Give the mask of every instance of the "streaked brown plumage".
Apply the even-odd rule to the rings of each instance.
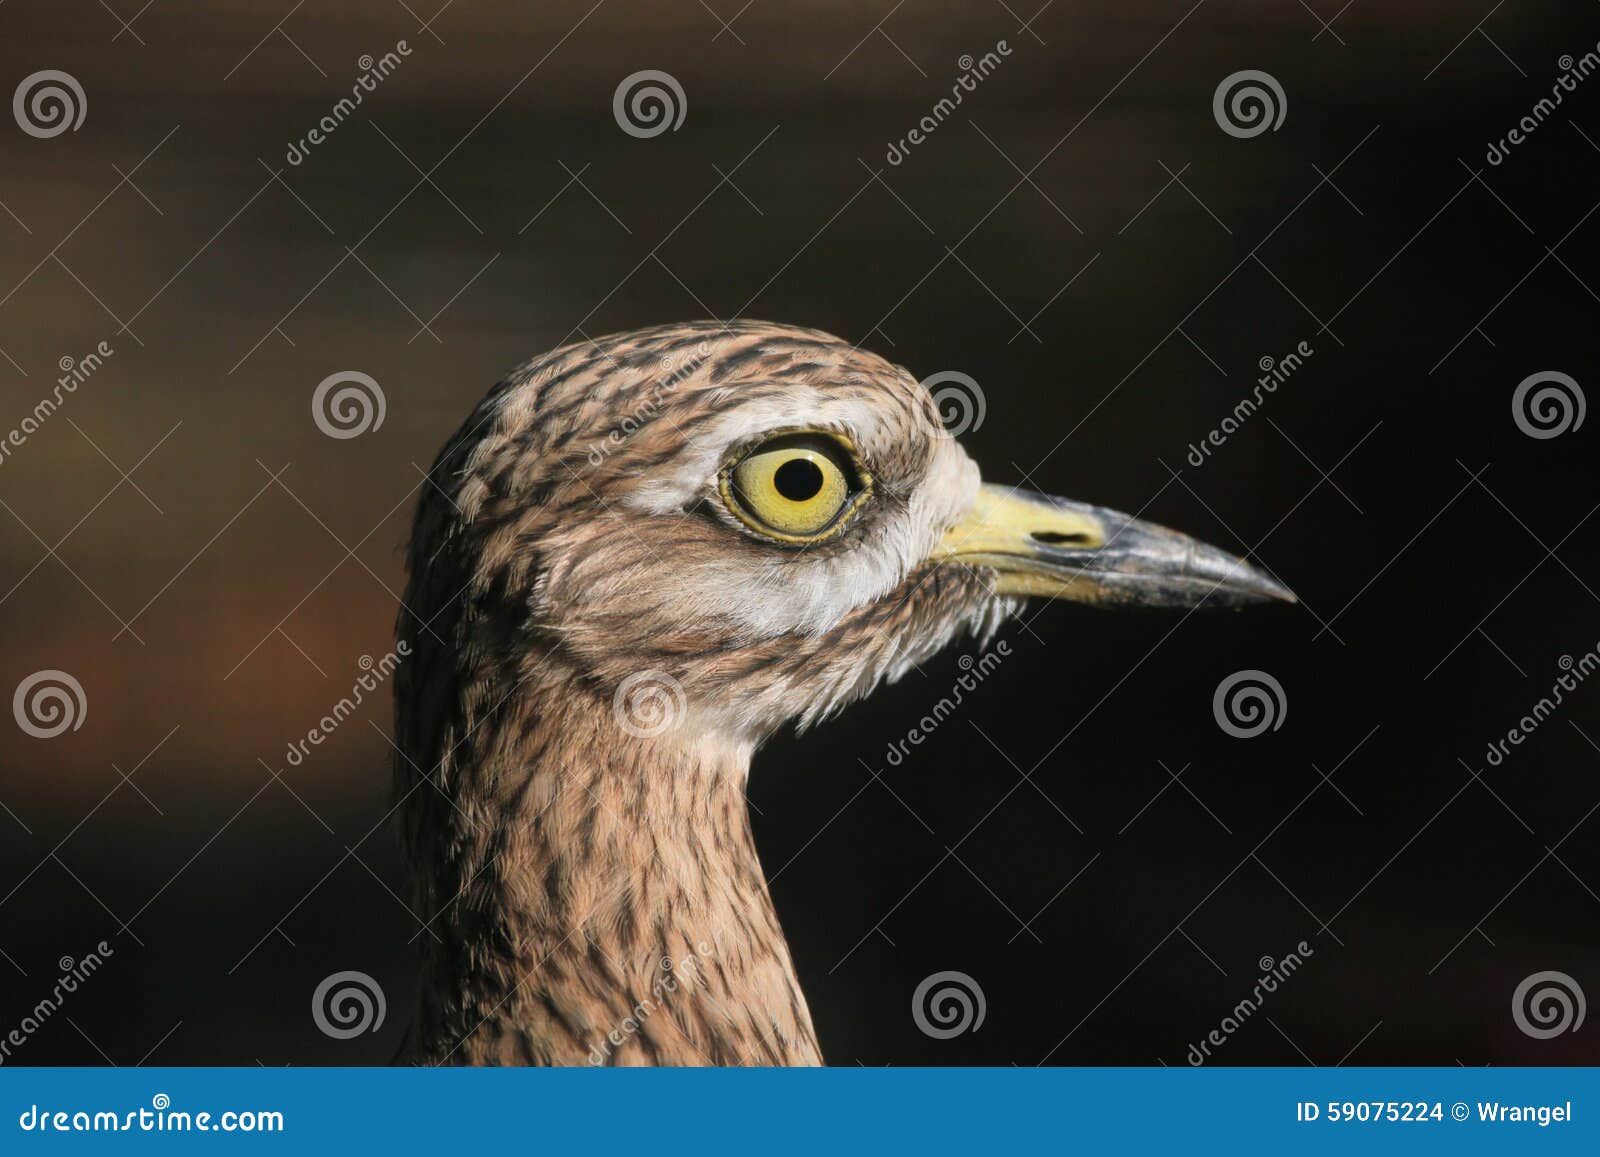
[[[930,397],[909,373],[825,333],[749,321],[663,326],[566,346],[522,366],[487,395],[434,463],[417,512],[398,634],[412,649],[396,680],[404,843],[416,880],[416,904],[439,938],[425,935],[422,998],[411,1058],[424,1064],[821,1064],[821,1054],[751,836],[743,791],[753,748],[786,722],[812,723],[897,676],[963,631],[990,633],[1026,594],[1052,593],[1092,601],[1196,602],[1205,592],[1235,603],[1288,594],[1219,552],[1098,509],[980,491],[977,469],[942,428]],[[858,459],[861,502],[812,544],[783,541],[731,507],[723,472],[743,455],[791,430],[831,439]],[[1011,546],[1011,520],[1026,516],[1040,528]]]

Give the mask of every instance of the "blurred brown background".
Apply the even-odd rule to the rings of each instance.
[[[105,340],[115,353],[0,465],[0,691],[45,668],[72,673],[88,701],[81,727],[49,740],[0,727],[0,1035],[51,992],[58,962],[107,939],[116,953],[7,1063],[384,1063],[410,1016],[416,929],[388,826],[390,704],[382,694],[298,767],[284,753],[388,649],[418,471],[499,373],[557,342],[681,318],[743,314],[827,328],[925,374],[962,370],[984,387],[988,418],[964,439],[990,476],[1136,511],[1260,559],[1306,600],[1281,614],[1126,617],[1059,608],[1006,631],[1015,654],[913,760],[889,768],[883,754],[955,682],[958,650],[816,734],[774,744],[755,765],[756,829],[829,1060],[847,1063],[1175,1063],[1251,991],[1259,960],[1309,941],[1314,958],[1217,1056],[1219,1063],[1596,1063],[1595,1026],[1545,1042],[1516,1030],[1510,993],[1528,973],[1555,968],[1600,995],[1599,688],[1585,686],[1499,768],[1483,752],[1600,639],[1593,420],[1557,439],[1528,439],[1510,417],[1516,383],[1552,368],[1600,386],[1592,336],[1600,316],[1600,80],[1589,80],[1498,167],[1483,156],[1600,37],[1600,8],[1556,3],[1012,3],[505,3],[492,0],[230,3],[11,0],[0,8],[0,75],[5,93],[42,68],[70,72],[87,96],[82,127],[45,140],[0,123],[0,432],[18,428],[61,371]],[[348,968],[379,979],[390,1011],[377,1035],[329,1041],[309,1016],[316,982]],[[988,999],[983,1029],[945,1042],[920,1034],[907,1007],[919,980],[945,968],[974,976]],[[1249,742],[1228,737],[1212,719],[1213,688],[1242,667],[1269,670],[1287,691],[1284,726]],[[324,437],[312,420],[311,391],[343,369],[371,374],[387,397],[384,425],[349,441]],[[1211,112],[1217,83],[1242,68],[1269,71],[1288,96],[1282,128],[1247,140],[1224,134]],[[636,140],[613,120],[613,90],[643,68],[671,73],[688,99],[680,130]],[[1184,458],[1251,388],[1259,361],[1305,341],[1317,352],[1202,468]],[[899,166],[884,155],[999,40],[1011,55]],[[285,155],[398,40],[411,54],[299,165]]]

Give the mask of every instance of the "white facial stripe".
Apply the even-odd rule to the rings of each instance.
[[[946,532],[968,514],[976,501],[981,481],[981,470],[952,437],[940,434],[938,448],[924,480],[913,495],[909,507],[911,518],[927,535],[918,545],[917,559],[926,558]]]

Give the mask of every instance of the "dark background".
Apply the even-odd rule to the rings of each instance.
[[[983,386],[988,418],[964,440],[990,476],[1139,512],[1258,559],[1302,595],[1302,606],[1241,614],[1117,614],[1039,606],[1003,633],[1014,653],[912,759],[891,768],[884,753],[959,677],[959,647],[817,732],[761,752],[751,786],[756,831],[828,1059],[835,1064],[1177,1064],[1254,986],[1258,963],[1307,940],[1315,955],[1220,1051],[1217,1063],[1596,1063],[1600,1023],[1542,1042],[1516,1029],[1510,994],[1527,974],[1556,968],[1600,996],[1600,686],[1585,686],[1499,768],[1483,755],[1600,636],[1595,420],[1544,442],[1512,423],[1511,391],[1532,372],[1561,369],[1594,391],[1600,298],[1600,79],[1591,79],[1497,168],[1483,157],[1600,37],[1600,6],[1569,3],[1046,3],[647,3],[229,2],[12,0],[0,8],[0,90],[45,67],[71,72],[89,99],[81,130],[39,141],[0,121],[0,427],[12,429],[50,389],[57,361],[110,341],[115,356],[0,467],[0,691],[45,667],[73,672],[89,701],[82,728],[48,741],[0,727],[0,1034],[51,991],[58,961],[108,939],[116,955],[9,1063],[384,1063],[410,1018],[416,932],[390,827],[387,695],[296,768],[284,750],[351,688],[360,656],[387,652],[419,469],[504,369],[559,342],[662,321],[739,314],[823,327],[926,374],[960,369]],[[382,1031],[344,1043],[322,1036],[308,1008],[317,981],[344,968],[371,973],[389,996]],[[384,426],[348,442],[320,435],[309,412],[315,384],[345,368],[374,375],[389,403]],[[1245,667],[1268,670],[1286,690],[1283,726],[1249,741],[1222,733],[1210,705],[1218,681]],[[671,72],[688,96],[681,130],[640,141],[613,121],[612,90],[641,68]],[[1281,129],[1242,141],[1212,119],[1213,89],[1241,68],[1268,70],[1288,95]],[[947,968],[970,974],[987,998],[981,1030],[935,1041],[910,1016],[917,982]],[[1203,468],[1184,456],[1249,391],[1258,363],[1306,340],[1316,354]],[[400,38],[413,54],[299,167],[284,153]],[[1000,39],[1013,53],[902,165],[884,153]]]

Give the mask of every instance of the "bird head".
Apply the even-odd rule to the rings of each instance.
[[[808,724],[897,677],[965,631],[986,637],[1030,596],[1099,605],[1226,606],[1294,598],[1285,588],[1240,560],[1182,535],[1105,508],[992,484],[943,425],[932,395],[906,370],[823,332],[736,320],[668,326],[569,345],[525,364],[491,392],[434,464],[419,512],[401,634],[426,655],[431,637],[448,644],[458,679],[489,692],[532,681],[586,691],[633,734],[717,736],[747,750],[784,722]]]

